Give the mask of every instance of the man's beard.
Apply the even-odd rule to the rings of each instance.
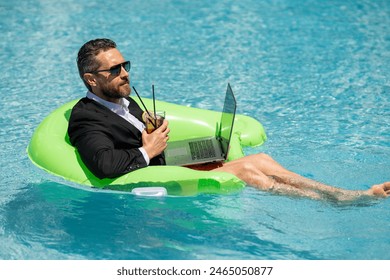
[[[129,84],[127,83],[128,84],[123,84],[117,88],[108,87],[102,89],[102,94],[108,98],[111,99],[118,99],[129,96],[131,91]],[[126,86],[128,89],[122,88]]]

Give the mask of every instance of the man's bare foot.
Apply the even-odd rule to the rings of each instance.
[[[389,197],[390,195],[390,182],[386,182],[381,184],[375,185],[374,185],[367,191],[369,195],[371,195],[381,197]]]

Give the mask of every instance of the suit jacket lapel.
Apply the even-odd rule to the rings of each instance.
[[[122,117],[113,112],[109,109],[103,105],[93,100],[91,100],[95,106],[97,114],[98,113],[104,115],[105,118],[113,120],[117,124],[119,124],[131,132],[134,136],[139,137],[141,136],[139,136],[141,132],[132,124],[126,120]],[[139,119],[136,115],[137,119]]]

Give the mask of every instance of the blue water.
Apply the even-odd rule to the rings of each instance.
[[[266,144],[261,147],[246,149],[247,153],[266,152],[293,171],[328,184],[349,189],[367,189],[373,184],[390,180],[390,2],[386,0],[263,0],[184,1],[162,0],[141,1],[59,0],[29,0],[16,2],[0,0],[0,50],[1,71],[0,162],[0,259],[390,259],[390,199],[357,205],[342,205],[273,195],[247,187],[241,192],[229,195],[201,195],[190,197],[145,198],[115,193],[89,192],[38,169],[27,159],[26,148],[33,131],[44,117],[64,102],[85,96],[85,89],[78,76],[75,60],[78,49],[84,42],[97,37],[114,38],[125,57],[132,61],[131,82],[146,97],[150,97],[151,83],[155,84],[157,97],[166,101],[209,109],[221,108],[227,82],[231,83],[238,101],[238,113],[254,116],[265,125],[268,137]]]

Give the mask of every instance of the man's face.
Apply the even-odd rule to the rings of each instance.
[[[93,89],[94,93],[104,99],[112,102],[116,103],[120,98],[129,96],[131,91],[129,74],[122,66],[119,74],[113,74],[108,71],[100,72],[93,74],[95,77],[96,86]],[[96,70],[102,70],[109,69],[114,66],[126,61],[118,50],[114,48],[100,53],[95,57],[100,63],[100,67]]]

